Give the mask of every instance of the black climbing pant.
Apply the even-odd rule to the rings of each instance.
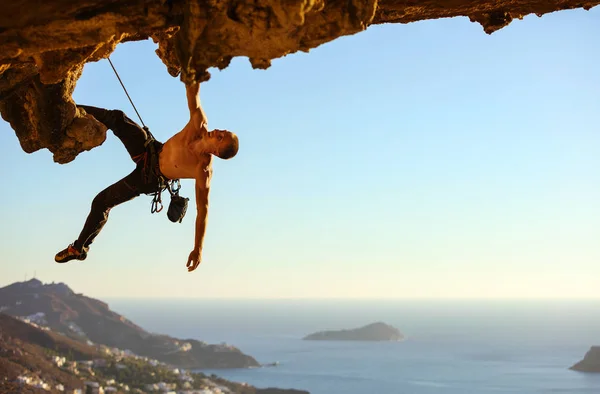
[[[146,148],[145,144],[149,137],[148,133],[119,110],[108,110],[89,106],[79,105],[82,109],[112,130],[115,136],[119,138],[136,164],[136,168],[128,175],[102,191],[92,200],[91,209],[80,235],[74,244],[76,249],[86,251],[107,222],[110,210],[114,207],[138,196],[143,193],[151,193],[159,190],[159,182],[157,176],[144,177],[144,169]]]

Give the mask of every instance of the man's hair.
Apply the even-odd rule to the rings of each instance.
[[[219,149],[218,153],[216,156],[224,160],[229,159],[233,157],[237,154],[239,147],[239,142],[238,138],[235,134],[231,133],[230,135],[230,139],[229,144],[224,147],[221,149]]]

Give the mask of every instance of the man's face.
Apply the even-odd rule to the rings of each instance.
[[[234,137],[233,133],[227,130],[216,129],[207,133],[206,138],[206,146],[216,153],[221,152],[226,148],[230,146]]]
[[[214,139],[218,145],[220,145],[230,137],[230,132],[226,130],[215,129],[209,133],[210,137]]]

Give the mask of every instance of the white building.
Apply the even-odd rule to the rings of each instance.
[[[168,392],[175,389],[176,388],[176,384],[170,383],[160,382],[156,385],[158,385],[158,390],[162,392]]]
[[[52,359],[53,362],[56,366],[61,367],[65,364],[66,360],[66,358],[64,357],[54,356]]]

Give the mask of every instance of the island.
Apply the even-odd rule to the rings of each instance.
[[[403,334],[396,328],[382,322],[377,322],[358,328],[333,331],[322,331],[310,334],[304,337],[303,340],[315,340],[338,341],[399,341],[404,338]]]
[[[572,370],[583,372],[589,372],[600,373],[600,346],[592,346],[590,350],[586,354],[582,360],[569,368]]]

